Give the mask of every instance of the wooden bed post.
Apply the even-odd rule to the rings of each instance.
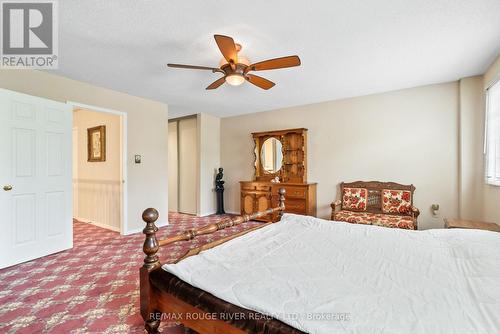
[[[286,189],[284,188],[279,188],[278,192],[279,194],[279,206],[280,210],[278,212],[278,217],[280,220],[283,215],[285,207],[285,197]]]
[[[199,228],[190,229],[158,241],[156,234],[158,229],[155,223],[159,216],[158,210],[152,208],[148,208],[143,212],[142,217],[146,225],[142,232],[145,234],[145,240],[143,246],[143,251],[145,254],[144,262],[140,270],[140,307],[141,315],[145,323],[145,328],[148,334],[159,334],[158,327],[159,329],[161,318],[161,312],[165,312],[170,308],[165,306],[165,298],[155,286],[150,282],[150,274],[155,271],[162,270],[160,261],[157,253],[160,247],[166,246],[176,242],[191,240],[198,236],[209,234],[244,223],[256,218],[264,216],[270,216],[281,219],[285,206],[285,188],[279,188],[278,207],[268,209],[264,211],[254,213],[233,218],[225,218],[217,222],[206,225]],[[268,223],[259,225],[235,234],[189,250],[180,260],[189,256],[197,254],[204,249],[208,249],[232,239],[273,223],[273,221]],[[217,333],[226,333],[229,325],[220,320],[218,325],[210,325],[218,329]],[[233,328],[235,333],[242,333],[240,329]],[[174,296],[169,297],[177,300]]]
[[[146,222],[146,226],[143,230],[143,232],[146,236],[143,246],[143,250],[146,255],[143,267],[149,270],[151,270],[159,266],[160,264],[158,256],[156,254],[159,249],[158,241],[156,237],[156,233],[158,229],[155,224],[155,223],[159,216],[159,214],[157,210],[153,208],[149,208],[144,211],[142,215],[142,219]]]
[[[141,315],[145,322],[145,328],[148,334],[155,334],[159,333],[158,329],[160,324],[160,319],[156,319],[152,315],[156,313],[154,295],[150,284],[149,273],[161,266],[157,253],[159,249],[159,245],[156,236],[158,229],[155,224],[155,222],[158,218],[159,214],[157,210],[153,208],[147,208],[142,215],[142,219],[146,222],[146,226],[143,230],[143,232],[146,236],[143,246],[143,250],[146,255],[144,259],[144,263],[140,270],[140,307]]]

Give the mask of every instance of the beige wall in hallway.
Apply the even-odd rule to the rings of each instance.
[[[0,87],[61,102],[72,101],[94,106],[126,112],[128,117],[128,126],[127,130],[128,142],[128,154],[127,158],[128,180],[127,186],[128,192],[128,225],[130,231],[139,231],[145,226],[140,217],[144,208],[155,207],[160,211],[159,225],[166,224],[168,220],[167,206],[168,202],[167,133],[168,108],[166,104],[138,97],[85,83],[49,73],[45,71],[19,70],[0,70]],[[142,164],[134,164],[134,154],[142,154]]]
[[[413,183],[416,187],[415,204],[421,211],[419,222],[420,228],[443,227],[443,217],[458,217],[458,155],[459,85],[455,82],[414,88],[380,94],[302,106],[221,119],[221,164],[225,167],[226,185],[226,205],[228,211],[239,212],[239,181],[252,179],[254,174],[253,161],[253,144],[251,132],[303,127],[308,128],[308,178],[310,182],[318,182],[318,217],[328,218],[330,214],[330,203],[337,198],[337,185],[343,181],[366,180],[377,180]],[[441,210],[437,217],[431,216],[430,207],[433,203],[440,204]]]
[[[92,222],[104,227],[120,231],[121,213],[121,189],[122,185],[121,168],[122,159],[121,124],[121,117],[114,114],[78,109],[73,114],[73,125],[78,134],[76,145],[78,174],[73,180],[74,194],[78,199],[78,204],[74,211],[74,216],[84,221]],[[87,129],[102,125],[106,125],[106,161],[100,162],[89,162],[87,154]]]
[[[112,114],[81,109],[74,110],[73,126],[78,129],[78,168],[79,178],[86,179],[108,180],[119,181],[121,176],[121,130],[121,120],[120,116]],[[106,161],[102,162],[87,162],[87,129],[92,127],[106,125]]]

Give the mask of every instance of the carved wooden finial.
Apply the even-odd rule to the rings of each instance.
[[[283,214],[285,207],[285,196],[286,192],[285,188],[279,188],[278,192],[279,194],[279,209],[280,209],[278,213],[279,218],[281,218]]]
[[[152,208],[145,209],[142,215],[142,219],[147,223],[153,223],[158,219],[159,215],[158,211],[156,209]]]
[[[159,248],[158,241],[156,237],[156,233],[158,229],[155,224],[155,221],[159,218],[159,214],[157,210],[153,208],[149,208],[144,211],[142,215],[142,219],[146,222],[146,226],[143,230],[143,232],[146,236],[143,246],[143,250],[146,255],[143,267],[149,270],[153,269],[160,265],[159,259],[156,254]]]

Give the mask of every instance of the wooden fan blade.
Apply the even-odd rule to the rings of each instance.
[[[233,64],[237,63],[237,51],[236,46],[232,37],[221,35],[214,35],[215,40],[222,54],[229,64],[233,63]]]
[[[206,86],[206,90],[210,90],[215,89],[222,85],[225,81],[225,77],[222,77],[215,81],[207,87]]]
[[[275,85],[275,83],[262,77],[250,74],[247,74],[246,77],[247,80],[251,83],[265,90],[267,90],[271,88]]]
[[[293,56],[289,56],[278,58],[267,60],[253,64],[249,65],[245,70],[245,72],[252,71],[270,70],[298,66],[301,64],[300,58],[295,55]]]
[[[172,64],[171,63],[167,64],[168,67],[177,68],[189,69],[206,70],[210,70],[215,73],[216,72],[223,72],[221,69],[217,68],[202,66],[191,65],[177,64]]]

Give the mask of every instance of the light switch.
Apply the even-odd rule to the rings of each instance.
[[[135,162],[136,164],[140,164],[141,162],[141,155],[135,155]]]

